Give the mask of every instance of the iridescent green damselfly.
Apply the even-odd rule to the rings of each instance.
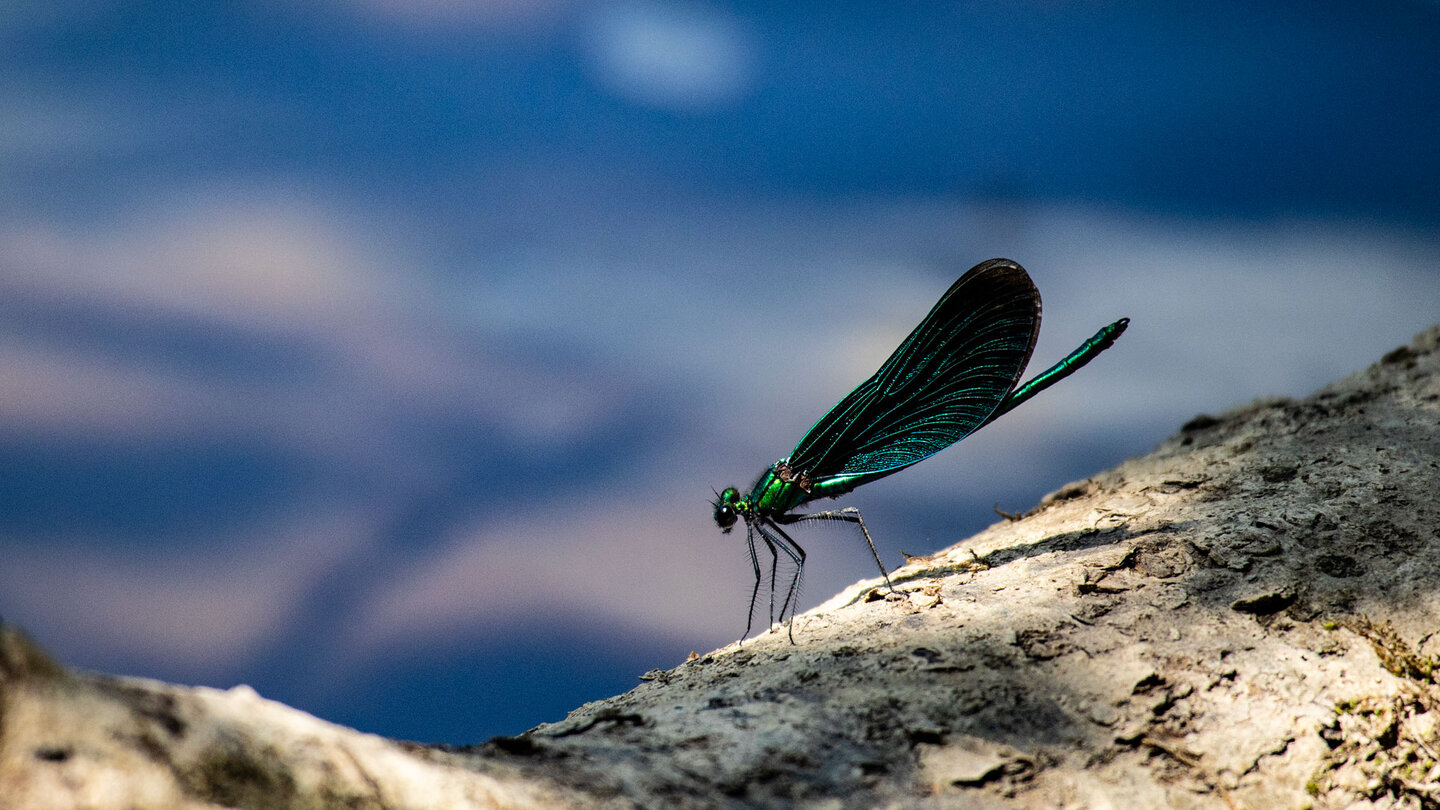
[[[770,554],[770,618],[774,623],[777,565],[782,554],[795,566],[777,618],[782,623],[794,615],[798,585],[807,554],[782,527],[809,521],[840,521],[858,526],[888,587],[891,580],[858,509],[852,507],[799,514],[792,511],[816,499],[836,497],[914,464],[955,443],[1083,367],[1111,345],[1127,329],[1128,317],[1107,325],[1056,364],[1022,385],[1017,385],[1033,351],[1041,321],[1041,297],[1033,282],[1021,265],[1006,259],[989,259],[960,277],[876,373],[849,393],[808,431],[789,456],[765,469],[746,496],[730,486],[714,502],[714,521],[726,534],[742,519],[755,578],[744,638],[749,636],[763,575],[756,537]]]

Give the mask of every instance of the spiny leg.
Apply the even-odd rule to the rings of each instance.
[[[775,523],[768,523],[768,529],[778,534],[773,539],[776,545],[790,557],[795,566],[795,570],[779,615],[779,620],[784,624],[786,609],[790,609],[791,621],[787,628],[787,633],[793,645],[793,627],[794,613],[798,605],[798,595],[806,554],[803,548]],[[766,526],[762,524],[759,528],[763,533]],[[772,593],[774,588],[772,577]]]
[[[894,588],[888,577],[888,573],[880,558],[876,547],[858,509],[854,507],[847,507],[840,509],[804,514],[794,514],[785,516],[784,524],[814,520],[827,520],[847,522],[858,525],[889,591],[894,592]]]
[[[772,559],[770,585],[770,593],[769,610],[767,618],[770,625],[774,625],[775,619],[774,600],[778,566],[778,554],[777,547],[793,560],[795,559],[794,553],[782,542],[768,532],[763,523],[752,524],[754,531],[758,533],[770,553]],[[782,621],[784,609],[782,605]]]
[[[752,592],[750,613],[747,617],[746,638],[752,626],[754,606],[761,580],[758,558],[754,550],[754,535],[758,534],[770,553],[772,560],[771,570],[769,612],[767,617],[769,624],[774,624],[774,594],[778,561],[777,540],[767,532],[763,526],[758,524],[747,524],[747,537],[756,574],[756,583]],[[782,544],[780,548],[793,559],[794,554]]]
[[[766,615],[766,628],[775,623],[775,569],[780,563],[780,555],[775,550],[775,539],[765,530],[765,526],[756,525],[755,531],[760,533],[760,539],[765,540],[765,548],[770,549],[770,613]]]
[[[754,584],[747,614],[747,625],[745,631],[742,635],[741,641],[748,637],[752,628],[755,604],[758,597],[758,592],[762,579],[761,569],[755,547],[753,529],[748,522],[746,526],[747,534],[747,545],[754,573]]]

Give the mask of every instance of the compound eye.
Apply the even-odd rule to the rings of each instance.
[[[728,487],[719,494],[719,499],[714,503],[715,508],[714,517],[717,524],[723,531],[728,532],[738,519],[740,514],[739,504],[740,500],[740,493],[734,487]]]
[[[714,515],[715,521],[722,530],[728,532],[738,519],[738,512],[730,503],[722,502],[716,504]]]

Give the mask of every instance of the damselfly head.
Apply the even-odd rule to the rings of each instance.
[[[714,514],[715,521],[724,533],[728,533],[739,518],[739,512],[737,505],[740,498],[739,492],[735,488],[731,487],[725,489],[714,504],[715,509]]]

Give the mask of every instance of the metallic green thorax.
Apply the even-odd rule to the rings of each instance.
[[[838,496],[854,489],[853,478],[831,479],[819,484],[811,481],[807,473],[793,470],[783,458],[767,469],[754,484],[748,496],[742,498],[735,488],[726,488],[717,504],[717,521],[728,530],[722,515],[727,506],[747,522],[762,516],[770,518],[784,515],[804,503],[819,498]]]

